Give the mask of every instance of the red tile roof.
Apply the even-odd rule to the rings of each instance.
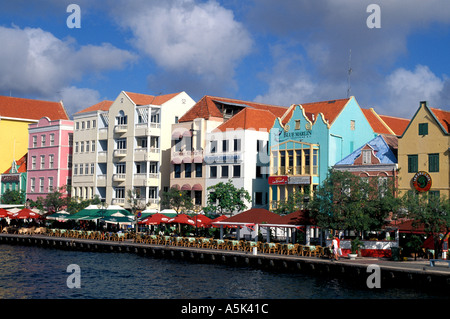
[[[315,225],[316,221],[310,215],[308,211],[306,211],[298,210],[298,211],[288,214],[289,215],[280,216],[272,221],[273,224],[286,225]]]
[[[307,117],[313,122],[317,119],[320,113],[322,113],[327,121],[331,125],[340,113],[344,108],[347,103],[348,103],[349,99],[340,99],[334,100],[325,101],[310,103],[300,104],[303,108]],[[291,118],[293,113],[294,107],[293,107],[282,117],[282,123],[284,124],[288,123]]]
[[[103,101],[98,103],[80,111],[74,114],[84,113],[86,112],[99,111],[108,111],[113,102],[114,101],[105,100]]]
[[[216,128],[216,130],[223,131],[224,133],[228,129],[245,129],[243,130],[250,129],[259,130],[264,129],[268,132],[274,124],[276,118],[274,114],[269,111],[265,110],[258,109],[244,108],[231,118]]]
[[[248,210],[241,213],[233,216],[225,220],[224,223],[258,223],[258,224],[262,223],[266,223],[270,224],[276,219],[280,216],[265,209],[254,208],[249,210]]]
[[[61,119],[68,120],[69,118],[63,105],[62,102],[54,102],[21,98],[4,96],[0,96],[0,117],[7,117],[34,120],[38,120],[43,117],[47,117],[51,120],[57,120]]]
[[[450,112],[439,109],[433,108],[429,108],[433,113],[443,127],[445,129],[447,134],[450,133]]]
[[[379,115],[381,118],[397,136],[401,136],[411,121],[408,119],[384,115]]]
[[[365,109],[361,108],[362,111],[367,120],[375,133],[380,134],[394,134],[394,131],[390,129],[390,128],[380,117],[374,110],[373,108],[367,109]]]
[[[209,119],[213,117],[219,118],[223,118],[223,114],[221,112],[217,107],[215,102],[227,104],[228,103],[241,105],[249,107],[256,109],[269,111],[277,117],[281,117],[286,111],[287,107],[252,102],[233,99],[217,97],[209,96],[205,96],[198,102],[179,119],[179,122],[185,122],[192,121],[197,118]]]
[[[20,160],[15,161],[16,165],[19,165],[18,170],[17,168],[18,173],[23,173],[27,172],[27,167],[26,162],[27,158],[27,154],[26,154],[19,159]],[[11,166],[2,174],[11,174],[10,171],[11,173],[12,166]]]
[[[168,101],[180,93],[167,94],[165,95],[160,95],[156,96],[130,92],[125,92],[126,95],[137,105],[150,105],[148,104],[157,105],[161,105]]]

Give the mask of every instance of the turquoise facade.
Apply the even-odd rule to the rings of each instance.
[[[269,146],[271,157],[271,167],[269,180],[271,201],[276,201],[287,197],[291,190],[296,188],[300,185],[307,186],[309,176],[309,186],[311,191],[325,180],[329,168],[351,153],[358,147],[373,139],[376,135],[363,113],[355,98],[351,97],[341,108],[338,104],[334,110],[332,105],[327,105],[327,110],[322,113],[308,113],[308,106],[303,107],[299,105],[292,106],[293,110],[290,118],[283,126],[282,119],[277,119],[270,132]],[[301,162],[294,156],[298,148],[309,149],[310,163],[315,169],[312,169],[306,165],[306,170],[291,169],[292,163],[294,167]],[[331,124],[327,117],[333,117]],[[285,197],[282,189],[280,193],[280,187],[285,189]],[[301,155],[308,156],[308,152]],[[306,161],[302,158],[302,165]],[[318,153],[316,158],[312,155]],[[291,180],[296,182],[290,183]],[[293,158],[289,158],[293,154]]]

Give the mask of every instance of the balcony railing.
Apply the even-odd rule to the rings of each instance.
[[[112,178],[114,182],[122,182],[126,180],[126,174],[113,174],[113,177]]]
[[[118,150],[114,150],[113,155],[115,157],[123,157],[127,155],[127,149],[116,149]]]
[[[120,134],[128,132],[127,131],[127,126],[126,124],[122,124],[120,125],[115,125],[114,129],[114,133]]]

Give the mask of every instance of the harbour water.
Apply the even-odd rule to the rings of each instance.
[[[443,297],[418,290],[400,289],[366,288],[354,285],[347,281],[295,273],[270,272],[257,269],[216,264],[197,264],[188,261],[145,257],[130,253],[107,253],[74,251],[25,246],[0,245],[0,299],[7,299],[324,299],[430,299]],[[80,288],[69,288],[67,282],[72,273],[67,271],[69,265],[79,265]]]

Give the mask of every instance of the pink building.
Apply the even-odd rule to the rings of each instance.
[[[34,201],[39,197],[43,197],[62,186],[71,185],[72,167],[72,146],[74,123],[69,120],[51,120],[46,117],[42,117],[38,123],[29,124],[29,137],[28,158],[27,185],[26,198]]]

